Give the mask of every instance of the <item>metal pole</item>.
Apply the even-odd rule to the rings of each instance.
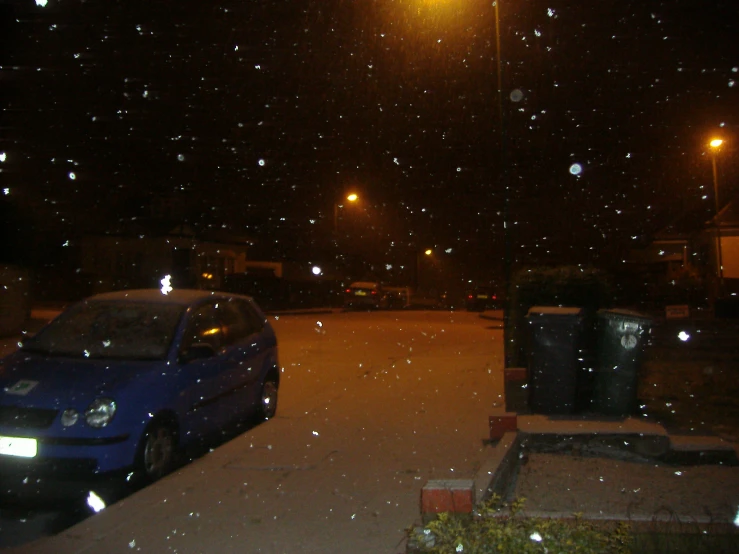
[[[333,231],[335,240],[337,240],[338,236],[338,203],[334,202],[333,207]]]
[[[416,295],[419,291],[420,281],[420,274],[421,256],[421,252],[416,252],[415,267],[415,283]]]
[[[504,281],[505,285],[503,338],[504,342],[504,367],[511,367],[516,362],[513,351],[512,325],[516,323],[511,319],[512,293],[511,279],[512,273],[512,248],[510,232],[508,223],[510,194],[507,171],[507,139],[505,115],[503,106],[501,41],[499,7],[500,0],[494,0],[496,44],[497,93],[500,144],[499,167],[500,183],[503,187],[503,220],[504,242]]]
[[[497,80],[498,105],[499,117],[499,121],[502,122],[503,118],[502,84],[502,75],[501,52],[500,29],[499,6],[499,0],[495,0],[494,3],[495,21],[496,41]]]
[[[724,296],[724,281],[722,255],[721,233],[719,219],[719,207],[718,186],[717,169],[716,154],[713,152],[712,159],[713,179],[715,207],[715,228],[717,248],[717,258],[719,282],[719,297]]]

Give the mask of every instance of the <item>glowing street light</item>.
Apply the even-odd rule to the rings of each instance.
[[[416,259],[415,286],[417,292],[420,285],[420,278],[422,259],[423,256],[431,257],[433,255],[433,251],[431,248],[427,248],[427,249],[417,252]]]
[[[338,202],[334,204],[334,211],[333,215],[334,217],[334,235],[338,238],[338,212],[340,206]],[[355,193],[349,193],[345,198],[345,200],[351,203],[355,203],[359,200],[359,196]]]
[[[709,144],[712,150],[712,164],[715,208],[715,215],[714,224],[715,224],[717,260],[719,281],[719,296],[723,296],[724,290],[724,282],[722,254],[721,233],[719,223],[719,206],[717,166],[717,158],[719,150],[723,143],[722,139],[716,138],[711,140]]]

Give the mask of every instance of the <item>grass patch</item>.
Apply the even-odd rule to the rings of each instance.
[[[527,518],[523,511],[524,500],[518,500],[510,504],[504,504],[497,495],[472,514],[443,513],[424,527],[409,530],[408,552],[415,554],[448,554],[460,552],[468,554],[570,553],[589,554],[692,554],[703,553],[732,554],[739,551],[739,533],[730,527],[720,531],[705,525],[675,522],[638,522],[633,526],[624,522],[584,520],[580,514],[574,514],[572,519]]]
[[[735,554],[739,549],[739,536],[730,534],[704,534],[696,532],[686,533],[665,531],[663,532],[633,533],[631,547],[633,552],[641,554],[695,554],[700,553],[723,554]]]
[[[421,529],[413,529],[410,534],[409,552],[436,554],[463,552],[469,554],[488,554],[551,553],[558,552],[591,554],[624,554],[634,552],[631,548],[632,538],[629,525],[621,523],[613,524],[610,529],[604,529],[602,525],[597,526],[579,517],[567,520],[536,518],[525,517],[522,513],[524,501],[520,500],[505,506],[497,495],[473,515],[444,513]],[[501,515],[506,510],[507,514]]]

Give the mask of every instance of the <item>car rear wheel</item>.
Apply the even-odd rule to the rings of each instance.
[[[152,422],[145,432],[140,449],[138,465],[147,481],[154,481],[171,472],[175,465],[176,443],[176,432],[173,424],[162,420]]]
[[[260,421],[271,419],[275,414],[277,409],[278,391],[278,387],[277,380],[273,377],[268,376],[265,380],[262,386],[257,413],[257,420]]]

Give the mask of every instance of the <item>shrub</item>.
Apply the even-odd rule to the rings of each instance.
[[[609,531],[599,528],[576,515],[574,519],[527,518],[521,514],[523,500],[510,504],[510,515],[501,516],[502,505],[499,497],[495,497],[474,516],[450,513],[441,514],[422,529],[412,531],[411,542],[413,551],[420,553],[441,554],[461,552],[468,554],[571,553],[592,554],[623,554],[631,552],[632,539],[629,526],[623,523],[615,524]]]

